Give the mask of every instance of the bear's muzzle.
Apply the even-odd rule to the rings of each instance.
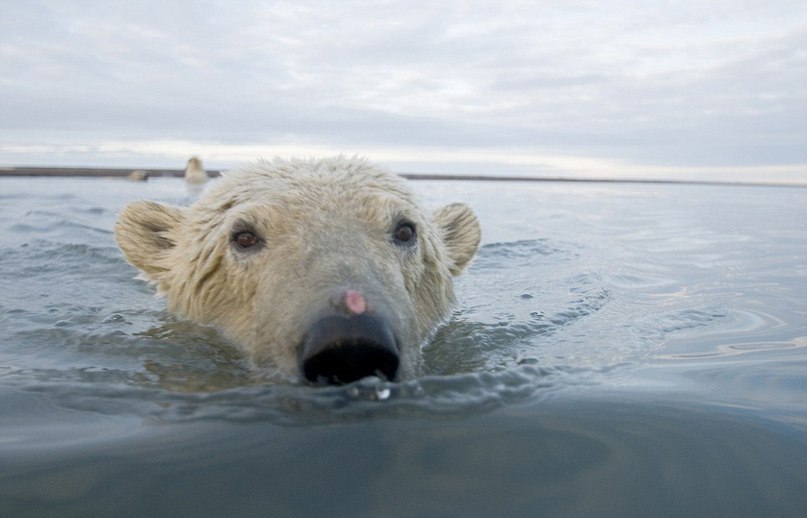
[[[310,382],[324,384],[346,384],[370,376],[375,376],[391,381],[395,379],[399,368],[399,348],[393,332],[385,319],[369,312],[355,312],[348,316],[338,315],[321,318],[312,324],[305,334],[299,352],[299,365],[304,378]]]

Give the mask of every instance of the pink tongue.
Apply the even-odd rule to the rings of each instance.
[[[363,295],[356,291],[352,290],[348,290],[345,294],[345,303],[349,311],[355,314],[363,314],[366,310],[366,301]]]

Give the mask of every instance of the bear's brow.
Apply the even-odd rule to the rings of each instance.
[[[235,204],[235,200],[230,199],[221,204],[217,209],[221,212],[225,212],[231,209]]]

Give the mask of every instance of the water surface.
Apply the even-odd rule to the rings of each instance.
[[[2,178],[0,188],[0,516],[106,516],[110,515],[413,516],[491,515],[604,516],[802,516],[807,509],[807,199],[807,189],[769,187],[550,183],[418,182],[413,184],[428,207],[459,200],[470,202],[483,224],[484,241],[477,260],[457,284],[460,303],[453,317],[424,350],[424,374],[416,380],[394,384],[366,380],[348,387],[319,388],[278,383],[251,369],[242,355],[213,330],[172,317],[121,256],[111,235],[116,213],[128,200],[149,199],[187,205],[195,196],[180,180],[160,179],[141,184],[122,180]]]

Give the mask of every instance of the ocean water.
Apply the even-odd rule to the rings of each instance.
[[[157,179],[146,183],[93,179],[1,178],[0,195],[0,516],[806,516],[807,504],[807,188],[633,184],[412,182],[427,208],[458,200],[471,203],[482,222],[484,238],[478,258],[456,285],[460,302],[451,320],[424,350],[424,375],[398,384],[367,380],[345,387],[314,387],[273,382],[250,370],[245,359],[213,330],[172,317],[116,250],[112,230],[117,211],[128,201],[144,198],[186,205],[197,195],[177,179]]]

